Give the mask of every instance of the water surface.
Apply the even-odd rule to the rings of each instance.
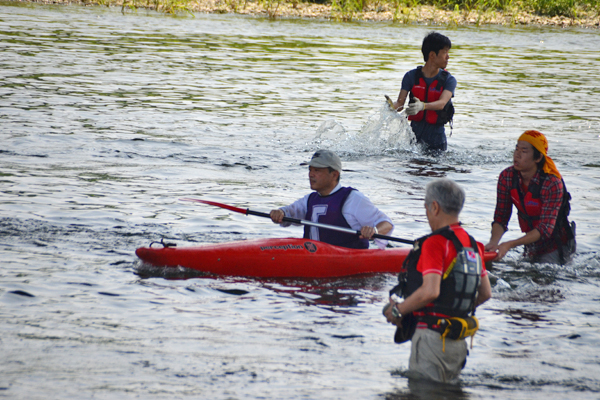
[[[0,2],[0,255],[0,394],[9,398],[194,398],[377,399],[432,398],[597,399],[600,391],[599,312],[600,257],[598,251],[600,128],[597,110],[600,37],[595,30],[491,27],[438,28],[453,40],[449,70],[457,77],[456,114],[447,154],[437,159],[426,156],[412,143],[405,119],[386,109],[383,94],[396,97],[404,71],[422,63],[419,44],[431,26],[264,19],[224,15],[170,17],[142,11],[124,15],[111,8],[55,6]],[[523,263],[517,250],[492,267],[493,298],[477,312],[482,324],[458,388],[411,386],[403,375],[411,348],[392,344],[393,330],[380,315],[395,276],[385,275],[326,280],[263,280],[227,277],[197,277],[185,271],[144,270],[136,261],[135,249],[162,238],[182,246],[257,238],[301,236],[301,228],[282,229],[263,219],[179,201],[181,197],[199,197],[263,211],[287,204],[309,191],[305,163],[316,148],[329,147],[341,153],[344,164],[342,183],[360,189],[396,222],[395,236],[413,239],[429,231],[422,204],[425,184],[436,177],[450,177],[465,187],[469,196],[461,220],[478,240],[487,242],[494,205],[496,177],[510,162],[516,139],[526,129],[540,129],[550,139],[550,151],[572,194],[572,217],[578,226],[578,253],[573,263],[563,267]],[[521,235],[513,218],[508,238]]]

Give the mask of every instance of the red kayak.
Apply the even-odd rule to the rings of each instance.
[[[248,240],[192,247],[138,248],[135,253],[141,260],[154,266],[176,267],[180,266],[219,275],[270,278],[275,277],[298,278],[324,278],[377,273],[397,273],[401,271],[402,264],[411,249],[410,247],[403,248],[373,249],[360,250],[344,248],[313,240],[293,238],[282,238],[278,239],[268,239]],[[495,257],[496,253],[486,252],[484,259],[489,262]]]

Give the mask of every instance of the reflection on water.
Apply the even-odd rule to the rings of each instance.
[[[380,298],[380,293],[386,291],[389,277],[381,275],[366,274],[341,278],[322,279],[309,279],[305,278],[287,279],[281,278],[268,280],[244,279],[238,277],[237,282],[245,282],[260,283],[265,288],[277,294],[292,298],[304,306],[318,306],[334,312],[348,313],[352,310],[347,307],[355,307],[365,303],[377,303]],[[137,260],[135,267],[136,274],[144,279],[159,278],[174,280],[182,280],[194,278],[216,279],[220,277],[199,271],[181,267],[157,267]],[[238,296],[250,293],[246,290],[234,288],[215,288],[221,292]]]
[[[548,310],[539,313],[535,313],[522,310],[514,309],[510,309],[506,310],[500,311],[508,315],[515,321],[525,320],[533,322],[544,322],[548,321],[543,317],[543,314],[548,312]],[[513,322],[517,325],[519,325],[518,322]]]
[[[469,393],[464,391],[459,385],[445,384],[437,383],[408,377],[408,388],[403,390],[397,390],[392,393],[385,394],[385,400],[466,400],[472,398]],[[406,375],[406,373],[400,373],[400,375]]]
[[[0,240],[0,288],[2,348],[0,391],[13,398],[187,398],[494,398],[596,398],[600,389],[597,344],[600,339],[597,286],[600,278],[598,223],[599,207],[597,94],[599,37],[595,31],[539,28],[439,28],[453,39],[449,68],[459,83],[454,103],[457,111],[448,153],[436,157],[422,153],[403,114],[390,111],[382,95],[396,96],[404,72],[423,62],[418,45],[430,27],[292,20],[273,21],[235,16],[170,17],[142,11],[126,16],[111,8],[56,6],[2,2],[0,24]],[[339,152],[344,162],[342,184],[360,189],[396,222],[395,236],[412,240],[429,232],[422,205],[425,183],[442,176],[457,180],[468,192],[462,223],[480,242],[488,241],[498,173],[510,163],[515,140],[523,130],[533,128],[549,134],[551,152],[573,196],[571,217],[578,223],[578,254],[570,265],[561,267],[524,263],[516,250],[490,269],[495,297],[477,312],[482,326],[458,386],[419,385],[405,376],[411,346],[392,344],[393,330],[381,316],[381,308],[397,278],[391,274],[327,280],[262,280],[210,276],[184,269],[150,267],[135,261],[134,249],[162,239],[180,246],[269,237],[302,236],[302,227],[281,228],[270,221],[187,204],[180,197],[199,197],[264,211],[290,203],[309,192],[306,163],[315,149],[324,146]],[[507,237],[520,236],[514,217]]]
[[[445,165],[439,165],[445,161],[438,158],[436,161],[432,160],[417,159],[413,159],[409,161],[409,168],[414,169],[406,171],[407,173],[412,175],[419,176],[435,178],[442,178],[446,177],[448,172],[467,174],[471,171],[467,169],[458,169],[454,167]]]

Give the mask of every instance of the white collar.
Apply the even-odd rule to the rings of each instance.
[[[329,196],[333,194],[342,188],[341,183],[338,182],[338,183],[334,188],[327,196]],[[318,196],[324,197],[322,196],[317,192],[320,195]]]

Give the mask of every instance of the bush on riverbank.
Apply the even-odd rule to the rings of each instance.
[[[174,14],[184,12],[191,14],[196,12],[265,15],[271,18],[284,17],[319,18],[348,21],[355,20],[389,20],[404,23],[422,23],[446,25],[481,25],[485,24],[524,25],[534,24],[541,25],[600,27],[600,0],[19,0],[49,3],[64,3],[97,4],[111,6],[117,5],[122,7],[123,12],[140,8],[147,8]]]
[[[441,10],[452,11],[458,14],[462,12],[480,14],[498,13],[498,12],[515,16],[521,15],[532,14],[550,18],[555,17],[567,17],[573,19],[584,17],[598,20],[600,12],[600,0],[477,0],[331,0],[332,10],[339,13],[343,16],[352,16],[352,14],[364,12],[371,5],[378,7],[385,6],[396,11],[395,14],[408,14],[412,8],[423,6],[432,6]]]

